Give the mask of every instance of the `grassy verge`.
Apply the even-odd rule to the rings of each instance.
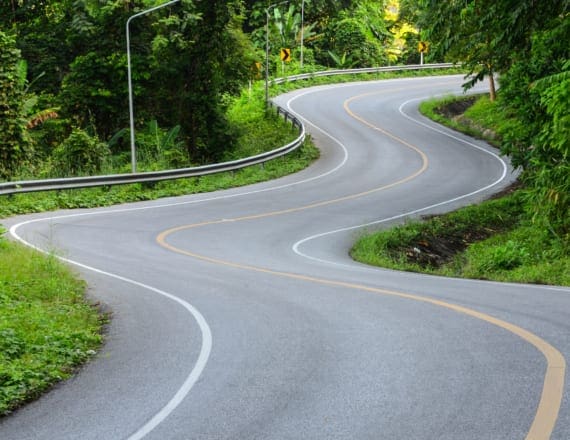
[[[175,196],[212,191],[245,185],[273,179],[302,170],[319,157],[319,153],[309,138],[300,149],[286,157],[269,162],[262,166],[250,167],[236,172],[162,182],[154,184],[141,184],[39,193],[23,194],[0,198],[0,218],[29,213],[74,208],[89,208]],[[224,160],[231,160],[254,155],[277,148],[294,139],[298,132],[276,115],[266,115],[264,101],[264,88],[260,81],[251,92],[245,92],[229,105],[228,118],[239,134],[238,145]],[[431,75],[443,75],[460,73],[460,69],[435,69],[431,70],[388,72],[373,74],[356,74],[314,78],[271,86],[271,94],[275,95],[299,88],[322,84],[340,83],[358,80],[373,80]]]
[[[560,285],[570,285],[570,245],[533,222],[525,207],[525,189],[517,189],[512,193],[499,199],[489,200],[479,205],[466,207],[455,212],[411,222],[391,229],[364,236],[354,246],[351,253],[356,260],[369,264],[400,270],[420,272],[448,276],[503,281]],[[495,103],[491,103],[487,98],[449,97],[442,100],[432,100],[422,104],[420,110],[426,115],[455,129],[498,143],[502,134],[515,129],[518,123],[502,113]]]
[[[103,340],[101,334],[104,317],[84,299],[85,284],[53,256],[46,256],[4,239],[0,228],[0,416],[7,414],[20,405],[38,396],[57,382],[70,376],[77,367],[93,356]],[[318,151],[309,140],[301,148],[286,157],[235,172],[145,185],[138,184],[112,187],[40,193],[23,194],[0,198],[0,217],[65,208],[93,207],[222,189],[268,180],[298,171],[306,167],[318,157]],[[280,146],[296,138],[299,132],[276,115],[266,115],[262,101],[244,96],[231,107],[228,117],[233,120],[240,135],[239,147],[224,159],[228,160],[254,155]]]
[[[56,382],[70,376],[76,367],[91,357],[101,344],[102,338],[101,334],[102,318],[96,309],[84,302],[85,285],[54,257],[47,257],[15,243],[10,242],[0,237],[0,415],[5,415],[22,403],[36,397]]]
[[[451,96],[433,99],[422,102],[419,108],[421,113],[439,123],[477,138],[483,139],[496,147],[500,147],[502,137],[508,133],[515,133],[521,130],[520,122],[512,118],[495,102],[491,102],[487,95],[469,95],[465,96]]]

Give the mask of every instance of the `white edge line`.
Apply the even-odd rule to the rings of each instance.
[[[386,270],[386,269],[340,263],[311,256],[300,251],[299,248],[305,243],[315,239],[334,234],[367,227],[399,219],[464,199],[485,191],[502,182],[505,178],[507,173],[508,167],[504,160],[498,155],[493,152],[447,132],[413,118],[404,112],[403,108],[411,102],[424,100],[430,97],[426,97],[410,99],[401,104],[398,111],[405,117],[413,122],[475,148],[496,158],[503,165],[503,171],[501,177],[496,181],[476,191],[442,202],[387,218],[368,223],[338,229],[310,236],[296,242],[292,247],[293,251],[298,255],[304,258],[320,263],[342,267],[353,270],[373,271]],[[527,285],[524,284],[488,281],[483,281],[487,283],[506,285],[515,285],[518,287],[530,287],[534,288],[539,287],[546,290],[570,293],[570,289],[564,287]],[[464,279],[463,281],[472,282],[484,282],[479,280]],[[438,96],[444,96],[445,94],[435,95]]]
[[[420,101],[426,99],[426,96],[421,98],[416,98],[406,101],[400,105],[399,112],[408,119],[420,125],[475,148],[483,152],[492,156],[499,161],[502,165],[503,170],[501,176],[494,182],[484,187],[472,192],[444,201],[414,210],[397,215],[367,223],[351,226],[317,234],[307,237],[295,243],[292,247],[293,251],[298,255],[305,258],[321,263],[351,267],[347,265],[341,264],[335,262],[314,257],[304,253],[298,249],[307,242],[330,235],[380,224],[412,215],[458,201],[472,196],[485,191],[495,186],[504,180],[507,174],[508,167],[504,160],[496,154],[472,143],[424,123],[413,118],[403,112],[403,107],[414,101]]]
[[[472,192],[444,201],[394,216],[363,224],[343,228],[314,235],[303,239],[297,242],[293,246],[294,252],[300,256],[317,261],[334,264],[334,262],[319,259],[303,253],[298,248],[306,242],[325,236],[347,231],[371,226],[387,222],[416,214],[423,211],[449,204],[485,191],[495,186],[504,180],[507,174],[508,167],[504,160],[494,153],[472,143],[424,123],[413,118],[403,112],[403,107],[414,101],[420,101],[426,99],[426,96],[421,98],[416,98],[406,101],[399,106],[399,111],[403,116],[416,123],[432,130],[466,144],[490,155],[497,159],[502,165],[503,170],[501,176],[494,182],[484,187]]]
[[[128,438],[128,440],[138,440],[143,438],[167,418],[184,399],[188,394],[198,380],[206,365],[210,355],[212,347],[212,334],[210,328],[202,314],[193,306],[184,300],[176,296],[156,288],[128,278],[92,267],[67,258],[56,256],[59,260],[76,266],[89,271],[99,274],[148,290],[167,298],[181,305],[190,313],[200,328],[202,339],[202,343],[199,355],[194,366],[182,385],[176,393],[164,407],[157,413],[144,425]],[[14,238],[25,245],[47,255],[48,252],[34,245],[20,237],[17,231],[19,227],[39,220],[30,220],[32,221],[23,222],[12,226],[9,231]]]
[[[287,103],[288,109],[298,117],[314,127],[320,131],[340,146],[343,152],[343,159],[333,168],[323,173],[313,177],[286,184],[255,190],[245,191],[234,194],[227,194],[195,200],[190,200],[179,202],[154,204],[147,206],[120,208],[110,208],[106,209],[96,208],[92,208],[87,212],[68,214],[38,218],[24,222],[15,225],[14,231],[21,226],[31,223],[46,221],[97,215],[113,214],[163,208],[196,204],[213,201],[233,198],[267,192],[283,189],[311,182],[325,177],[336,172],[344,166],[348,159],[348,152],[346,148],[340,141],[330,134],[303,117],[294,112],[290,107],[290,103],[300,97],[312,93],[317,93],[326,89],[317,89],[315,90],[310,90],[292,97]],[[36,247],[20,239],[25,244],[31,247]],[[9,232],[16,237],[12,232],[12,227]],[[191,194],[195,196],[199,194]]]

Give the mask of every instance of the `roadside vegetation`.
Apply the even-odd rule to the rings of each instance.
[[[357,261],[387,268],[446,276],[503,281],[570,286],[570,245],[568,238],[547,227],[536,217],[532,189],[520,182],[492,199],[448,214],[426,217],[419,221],[411,221],[403,225],[363,236],[354,245],[351,254]],[[452,128],[486,140],[499,146],[503,138],[518,128],[520,122],[512,118],[497,102],[491,102],[487,96],[464,96],[430,100],[421,104],[420,109],[425,115]]]
[[[27,213],[72,208],[88,208],[181,195],[212,191],[245,185],[280,177],[304,169],[317,158],[319,153],[309,137],[299,149],[285,157],[261,165],[249,167],[235,172],[229,172],[206,176],[153,183],[46,192],[42,193],[17,194],[0,198],[0,218]],[[235,148],[220,158],[222,162],[250,156],[277,148],[297,138],[298,130],[286,122],[273,111],[266,112],[262,97],[262,90],[259,86],[251,96],[246,90],[228,106],[227,116],[235,128],[237,140]],[[164,144],[162,136],[168,138],[168,133],[160,131],[153,133],[144,132],[141,136],[147,136],[156,142],[152,149],[142,146],[143,155],[154,157],[141,165],[149,169],[161,169],[171,156],[173,145]],[[152,126],[148,130],[155,130],[157,126]]]
[[[485,0],[440,2],[419,0],[401,1],[402,14],[422,29],[422,35],[430,44],[430,56],[460,63],[470,72],[464,87],[469,90],[477,81],[488,80],[490,93],[484,98],[448,98],[441,102],[430,102],[422,105],[422,111],[436,120],[476,136],[484,137],[497,146],[521,171],[519,189],[504,200],[490,202],[455,213],[407,225],[360,240],[353,249],[353,256],[364,261],[405,270],[418,270],[438,274],[510,281],[569,285],[570,261],[570,50],[566,42],[570,37],[569,2],[554,0],[545,1],[537,11],[532,1]],[[497,76],[501,88],[496,87]]]
[[[130,172],[125,24],[131,15],[164,2],[157,0],[114,1],[58,0],[47,2],[17,0],[0,4],[0,181],[9,181]],[[250,156],[279,147],[297,137],[297,131],[265,107],[260,62],[265,58],[265,0],[195,2],[185,0],[132,22],[131,39],[138,171],[191,167]],[[52,256],[44,256],[1,237],[0,279],[0,414],[5,414],[66,377],[93,354],[101,342],[104,319],[83,298],[85,286]],[[363,67],[419,61],[414,45],[418,37],[412,26],[402,26],[393,10],[397,2],[318,0],[307,1],[303,24],[298,6],[282,5],[270,10],[270,73],[272,77],[343,67]],[[221,189],[272,179],[303,169],[319,156],[309,138],[301,148],[284,158],[236,172],[156,183],[15,195],[0,198],[0,217],[65,208],[85,208]],[[292,47],[294,61],[288,64],[279,61],[280,47]],[[303,28],[305,40],[304,67],[299,63],[299,39]],[[299,86],[291,84],[272,88],[272,95]]]
[[[65,266],[53,256],[45,256],[5,239],[0,230],[0,415],[5,415],[22,403],[34,398],[55,383],[70,376],[76,367],[94,355],[102,342],[101,327],[105,321],[105,315],[84,301],[85,283],[79,279]]]

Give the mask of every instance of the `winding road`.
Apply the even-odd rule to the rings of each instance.
[[[322,86],[285,94],[275,100],[300,116],[322,152],[320,160],[302,172],[274,181],[231,190],[93,210],[66,211],[15,218],[4,222],[14,237],[58,256],[77,266],[90,287],[90,294],[114,311],[104,350],[74,378],[62,384],[37,401],[0,421],[0,440],[60,439],[333,439],[566,440],[570,438],[570,401],[565,359],[570,357],[570,289],[451,279],[372,268],[353,262],[347,253],[358,234],[417,216],[451,210],[481,200],[509,185],[515,176],[509,164],[487,145],[434,124],[417,114],[417,102],[430,96],[462,92],[460,75]]]

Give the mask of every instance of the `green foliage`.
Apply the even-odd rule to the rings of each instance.
[[[276,178],[301,170],[318,158],[318,151],[308,139],[304,146],[286,157],[272,161],[261,166],[254,166],[243,170],[195,178],[161,182],[151,188],[136,184],[105,188],[95,188],[54,192],[47,192],[15,195],[9,198],[0,196],[0,218],[20,214],[67,208],[83,208],[101,206],[180,195],[230,188]],[[234,150],[224,152],[223,160],[232,160],[250,156],[275,149],[298,137],[298,132],[273,112],[265,112],[264,95],[262,87],[255,87],[251,94],[245,90],[239,98],[227,98],[226,104],[228,121],[236,128],[237,146]],[[138,133],[137,141],[147,142],[153,154],[160,148],[165,156],[168,151],[179,151],[180,146],[175,129],[165,130],[153,124]],[[113,142],[117,142],[129,132],[122,130],[115,135]],[[154,170],[158,165],[142,162],[143,166]],[[128,169],[128,156],[122,164]]]
[[[566,16],[554,19],[548,23],[548,29],[535,32],[531,39],[526,59],[517,60],[501,79],[501,105],[517,119],[521,121],[521,130],[510,133],[504,140],[503,151],[512,156],[514,163],[523,167],[525,172],[523,177],[529,188],[528,195],[528,207],[535,221],[564,241],[570,240],[570,144],[569,92],[570,50],[566,42],[570,37],[570,22]]]
[[[333,53],[338,54],[349,54],[350,63],[355,67],[371,67],[387,64],[387,56],[383,48],[381,43],[376,36],[371,33],[369,28],[360,19],[353,17],[346,17],[331,24],[327,29],[325,36],[328,50]],[[322,62],[327,60],[319,60]]]
[[[136,141],[139,167],[141,171],[180,168],[190,166],[188,155],[183,143],[179,140],[180,126],[176,126],[169,130],[165,130],[160,128],[157,121],[153,120],[149,124],[145,131],[138,131]]]
[[[334,63],[334,67],[341,69],[345,69],[352,68],[355,66],[356,62],[352,60],[352,58],[346,54],[348,52],[344,52],[341,57],[331,51],[328,51],[329,56],[330,56]]]
[[[485,273],[507,270],[511,270],[520,266],[529,259],[529,253],[525,247],[509,239],[506,243],[492,247],[486,247],[487,251],[483,257],[478,257],[482,260],[479,264],[479,270]]]
[[[69,74],[64,79],[59,97],[62,109],[62,117],[73,120],[76,126],[81,127],[93,126],[101,129],[102,136],[107,137],[118,128],[127,124],[128,118],[126,95],[126,61],[124,56],[116,54],[104,55],[95,52],[91,52],[86,55],[78,55],[71,65]]]
[[[24,162],[30,159],[31,151],[31,143],[26,130],[26,121],[23,113],[25,78],[22,78],[22,62],[20,52],[16,47],[14,38],[0,31],[0,178],[9,178],[17,168],[23,166]]]
[[[525,223],[506,234],[497,236],[483,242],[477,243],[470,247],[462,258],[461,275],[469,277],[516,281],[521,282],[566,285],[570,285],[570,256],[568,247],[552,237],[547,230],[532,224]]]
[[[83,298],[85,285],[52,256],[46,257],[14,243],[0,239],[0,415],[5,415],[22,403],[33,398],[56,382],[69,376],[75,367],[89,359],[100,345],[102,320],[94,308],[86,304]]]
[[[290,4],[286,13],[281,13],[280,8],[274,8],[273,11],[274,19],[272,22],[279,38],[279,44],[281,48],[290,48],[297,45],[297,37],[301,28],[301,13],[296,11],[296,7],[294,4]]]
[[[535,82],[531,93],[540,93],[541,101],[546,107],[545,116],[553,116],[548,126],[537,124],[545,129],[536,137],[537,145],[527,149],[528,160],[523,177],[528,186],[518,194],[518,203],[522,212],[519,226],[508,234],[500,234],[486,241],[472,245],[445,268],[439,269],[437,273],[458,276],[527,282],[570,285],[570,240],[568,224],[570,177],[566,133],[567,128],[566,115],[567,74],[563,72]],[[468,130],[475,126],[482,128],[481,134],[487,133],[489,126],[498,136],[498,141],[513,138],[518,134],[523,134],[531,121],[526,122],[526,128],[513,111],[503,102],[504,96],[500,96],[499,102],[492,103],[487,99],[481,99],[465,112],[465,117],[459,118],[453,127],[465,131],[466,118]],[[382,265],[394,265],[388,257],[382,260]],[[440,115],[440,120],[449,124],[449,119]],[[430,108],[438,103],[430,103]],[[448,103],[455,100],[447,99]]]
[[[101,170],[110,153],[106,144],[102,142],[96,137],[91,136],[81,129],[74,129],[66,140],[54,150],[53,155],[54,166],[56,171],[62,177],[94,174]]]
[[[174,123],[181,126],[181,134],[186,143],[189,156],[195,161],[202,163],[218,160],[227,149],[232,149],[235,145],[235,136],[225,117],[224,98],[225,93],[237,94],[241,85],[248,81],[253,60],[251,47],[243,37],[240,26],[239,2],[212,1],[199,3],[194,6],[191,2],[181,2],[182,13],[179,17],[161,21],[157,29],[160,36],[159,43],[155,40],[153,59],[154,73],[161,83],[159,105],[153,114],[160,115],[158,122],[164,125]],[[163,62],[164,58],[171,60],[170,64]]]
[[[417,271],[448,276],[546,284],[570,285],[570,248],[552,237],[547,231],[529,222],[525,217],[524,194],[519,192],[502,199],[488,201],[476,206],[467,207],[452,213],[434,217],[422,222],[410,222],[404,225],[365,236],[358,240],[351,251],[352,257],[361,262],[400,270]]]

